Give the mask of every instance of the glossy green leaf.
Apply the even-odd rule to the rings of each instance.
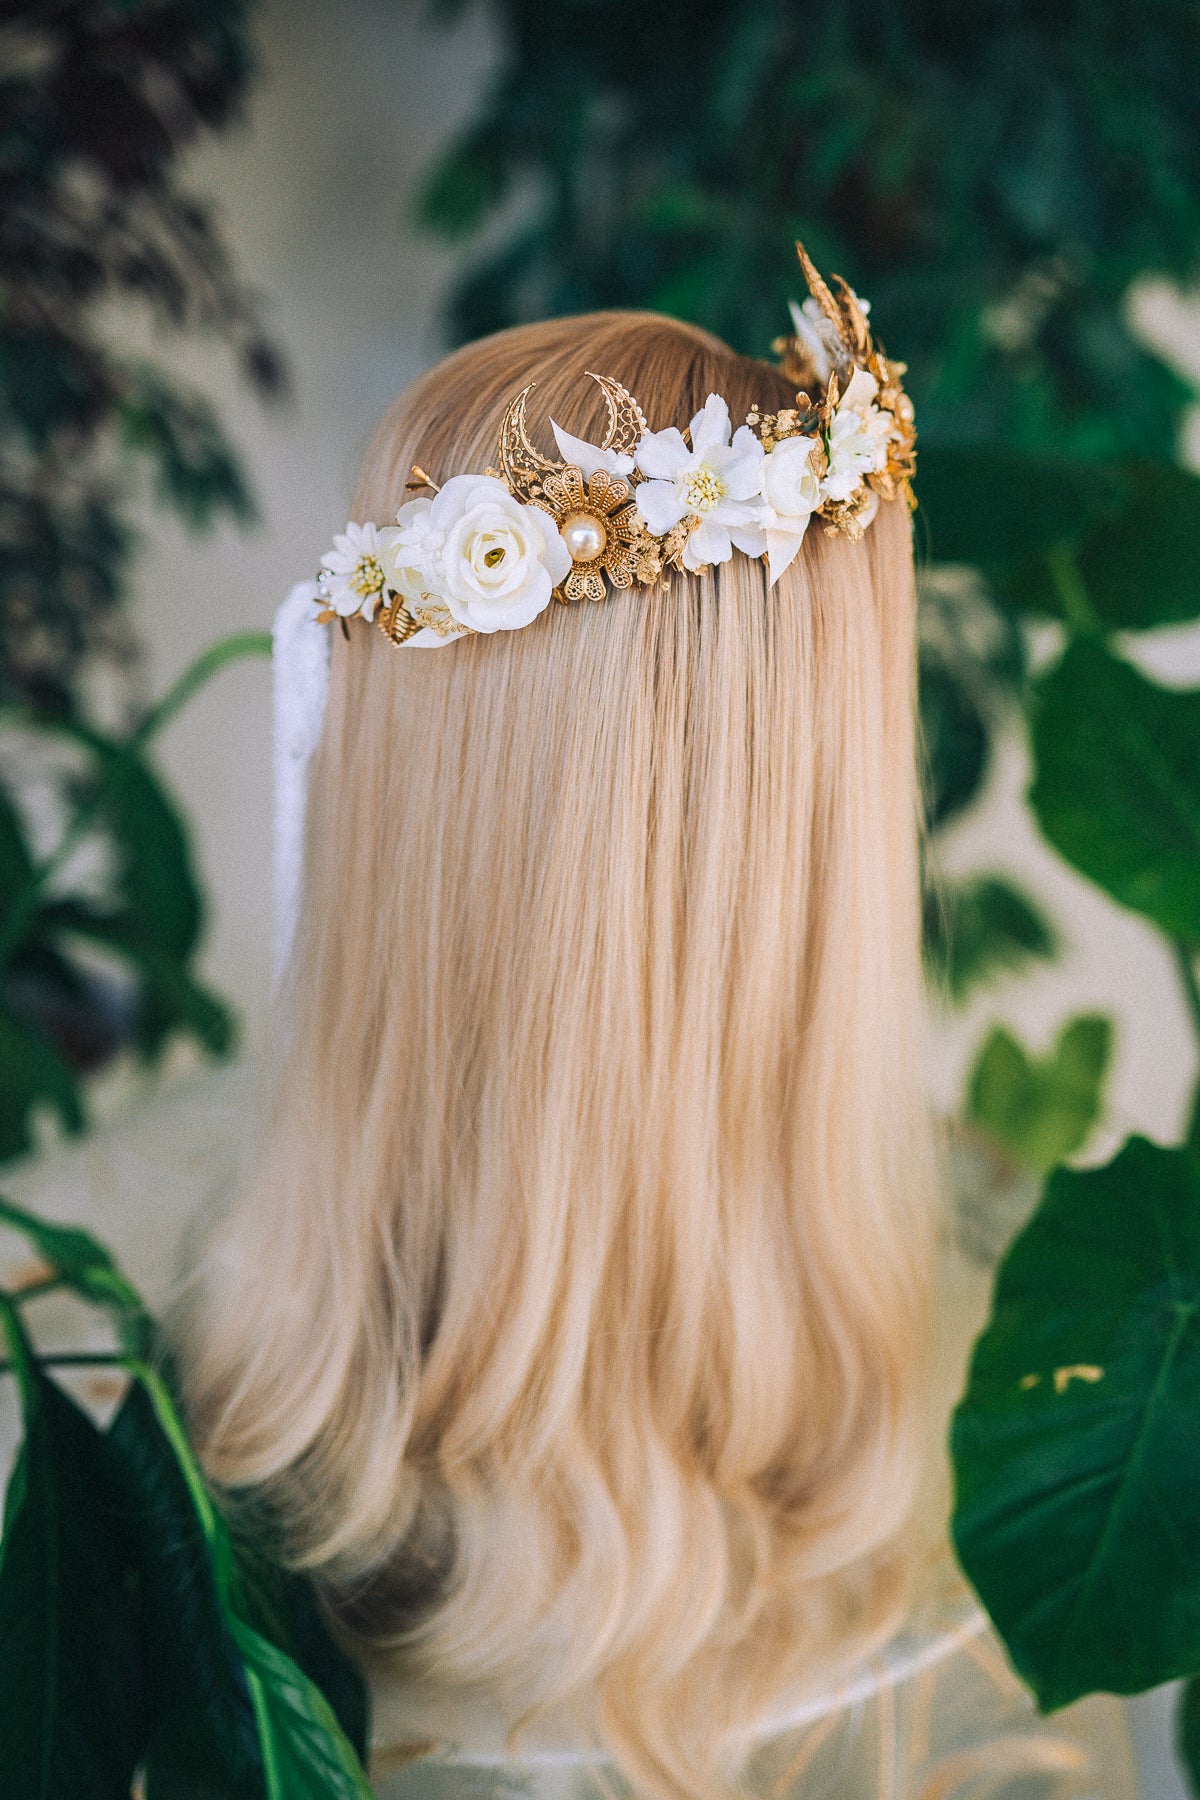
[[[1122,904],[1146,916],[1169,935],[1200,943],[1200,691],[1171,692],[1151,681],[1096,640],[1078,638],[1039,683],[1031,720],[1035,775],[1029,796],[1043,833],[1067,860]]]
[[[1013,1244],[998,1274],[991,1320],[975,1349],[966,1393],[955,1414],[950,1438],[957,1486],[953,1530],[961,1561],[1021,1673],[1047,1710],[1095,1690],[1131,1693],[1200,1669],[1200,1166],[1183,1150],[1166,1150],[1134,1137],[1108,1167],[1079,1173],[1060,1169],[1049,1178],[1037,1213]]]
[[[1094,523],[1083,536],[1077,550],[1078,569],[1094,611],[1112,629],[1141,629],[1188,621],[1200,615],[1200,571],[1194,549],[1200,538],[1200,477],[1191,470],[1142,461],[1121,470],[1130,494],[1120,513]]]
[[[1112,1054],[1112,1023],[1101,1015],[1081,1015],[1066,1023],[1052,1049],[1044,1058],[1031,1055],[1005,1028],[996,1027],[981,1046],[968,1080],[967,1115],[1019,1164],[1043,1175],[1081,1149],[1101,1116],[1104,1086]]]
[[[134,1286],[117,1266],[108,1250],[89,1233],[79,1228],[51,1223],[0,1197],[0,1223],[21,1233],[40,1257],[60,1275],[66,1285],[89,1302],[116,1310],[123,1339],[131,1350],[144,1351],[152,1328],[143,1301]]]
[[[145,1670],[136,1622],[137,1576],[124,1519],[111,1499],[102,1438],[84,1414],[47,1378],[31,1366],[24,1371],[26,1434],[8,1489],[0,1557],[0,1742],[6,1800],[128,1800],[147,1729]]]
[[[197,945],[202,925],[202,902],[192,863],[189,835],[183,820],[145,758],[127,743],[103,735],[77,722],[64,722],[57,728],[87,748],[96,766],[94,800],[98,817],[113,840],[118,866],[116,883],[127,910],[127,919],[149,948],[180,961],[188,957]]]
[[[1180,1761],[1186,1769],[1193,1794],[1200,1795],[1200,1676],[1194,1676],[1181,1689],[1176,1714],[1176,1746]]]
[[[295,1660],[250,1624],[227,1525],[211,1501],[167,1390],[150,1370],[138,1371],[141,1387],[123,1409],[114,1445],[130,1473],[129,1498],[138,1518],[157,1686],[153,1734],[147,1756],[147,1800],[172,1800],[176,1792],[199,1796],[212,1790],[228,1800],[371,1800],[363,1767],[328,1700]],[[356,1716],[365,1718],[365,1689]]]
[[[69,1133],[82,1131],[85,1121],[82,1095],[77,1077],[42,1031],[0,1005],[0,1161],[22,1156],[34,1148],[33,1113],[39,1105],[50,1109]]]
[[[984,874],[961,882],[937,881],[927,890],[924,903],[923,946],[927,971],[936,988],[957,1003],[999,974],[1019,972],[1035,959],[1051,959],[1058,948],[1054,929],[1033,901],[1006,878]]]
[[[1110,468],[1038,456],[1001,446],[930,444],[921,446],[916,492],[925,520],[928,551],[933,560],[985,568],[1016,562],[1078,538],[1090,525],[1119,506],[1125,493],[1122,474]]]

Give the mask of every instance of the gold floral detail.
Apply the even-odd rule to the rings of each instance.
[[[579,600],[601,601],[606,598],[605,575],[614,588],[625,589],[638,579],[632,548],[641,530],[629,481],[597,469],[586,482],[579,468],[568,466],[544,476],[538,497],[531,501],[552,516],[573,557],[571,570],[557,592],[564,603]]]

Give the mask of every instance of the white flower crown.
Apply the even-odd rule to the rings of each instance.
[[[452,476],[440,488],[416,465],[410,487],[429,488],[435,497],[406,501],[392,526],[349,523],[321,564],[317,600],[320,622],[357,616],[376,623],[395,644],[437,646],[469,633],[520,629],[541,613],[551,600],[604,599],[610,589],[655,585],[671,567],[697,571],[729,560],[734,550],[765,559],[772,586],[796,556],[812,517],[820,516],[828,531],[860,538],[883,499],[903,495],[911,506],[915,437],[912,405],[899,384],[905,365],[890,361],[871,343],[866,306],[840,278],[833,293],[797,244],[811,296],[802,307],[792,304],[793,334],[777,343],[785,373],[797,382],[796,407],[765,415],[756,406],[733,434],[727,401],[712,393],[687,427],[651,431],[635,398],[610,376],[593,375],[607,402],[608,428],[602,445],[586,442],[551,424],[563,461],[548,460],[529,441],[524,420],[531,383],[511,402],[502,421],[495,470]]]

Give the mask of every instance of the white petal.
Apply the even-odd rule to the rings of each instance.
[[[586,480],[600,470],[616,475],[626,475],[634,468],[634,458],[630,455],[593,445],[564,431],[551,419],[551,427],[560,452],[568,464],[578,467]]]
[[[766,533],[760,521],[756,520],[752,523],[746,524],[729,523],[729,534],[735,548],[750,557],[760,557],[766,552],[767,544]]]
[[[807,519],[801,528],[784,530],[777,527],[768,527],[766,534],[768,561],[769,585],[774,585],[799,552],[807,525]]]
[[[429,627],[422,627],[404,641],[400,648],[439,648],[446,644],[456,641],[461,637],[469,634],[464,630],[445,636],[440,635]]]
[[[712,520],[704,520],[689,536],[683,552],[682,559],[684,566],[694,571],[707,564],[724,563],[732,557],[732,545],[728,531]]]
[[[664,480],[649,480],[638,485],[635,492],[637,508],[649,531],[655,535],[663,535],[683,518],[687,509],[674,484]]]
[[[750,525],[759,521],[762,508],[760,501],[736,501],[727,499],[721,502],[719,506],[709,515],[713,522],[725,527]]]
[[[680,429],[672,426],[658,432],[647,433],[640,441],[635,456],[637,467],[648,477],[659,480],[672,480],[692,459]]]
[[[844,406],[856,412],[863,412],[878,392],[878,382],[870,372],[860,367],[855,367],[849,383],[839,402],[839,409]]]
[[[722,473],[728,498],[737,502],[747,501],[761,494],[765,456],[761,445],[755,439],[753,450],[741,445]]]
[[[690,429],[693,451],[698,455],[715,446],[728,446],[730,437],[730,417],[727,403],[720,395],[709,394],[702,410],[692,418]]]

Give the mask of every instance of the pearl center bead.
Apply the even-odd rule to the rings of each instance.
[[[594,562],[602,556],[607,543],[607,532],[603,521],[594,514],[573,511],[564,518],[560,527],[561,534],[575,563],[585,564]]]

